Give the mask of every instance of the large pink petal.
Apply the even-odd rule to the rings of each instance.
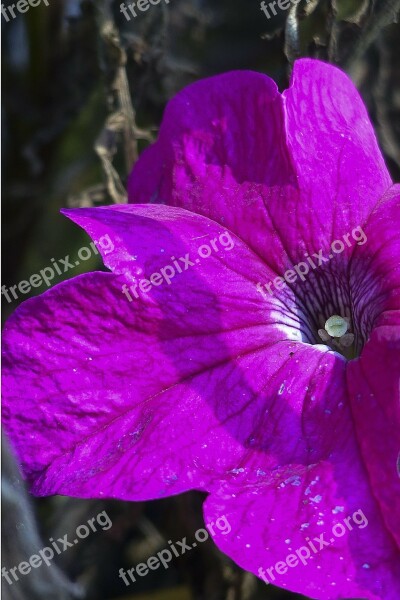
[[[387,526],[400,546],[400,474],[397,469],[400,453],[400,203],[399,186],[395,186],[384,198],[365,226],[365,230],[368,240],[363,246],[357,248],[352,261],[353,284],[356,291],[355,304],[356,308],[355,317],[364,328],[372,328],[372,332],[358,360],[348,363],[347,376],[354,420],[361,451],[368,470],[373,491],[380,504]]]
[[[302,203],[298,205],[296,198],[286,203],[293,229],[293,244],[298,238],[306,240],[315,247],[325,248],[327,238],[331,242],[351,232],[352,228],[363,225],[370,212],[392,183],[378,146],[375,134],[366,109],[354,85],[345,73],[334,66],[310,59],[303,59],[295,62],[290,88],[283,93],[283,100],[285,105],[287,146],[296,171]]]
[[[4,333],[4,421],[36,494],[61,493],[82,496],[106,495],[123,498],[140,499],[175,493],[192,488],[213,489],[223,477],[229,480],[244,472],[248,481],[257,480],[261,462],[265,470],[294,457],[305,464],[327,454],[322,440],[334,436],[345,386],[344,361],[322,347],[311,347],[299,341],[301,322],[288,292],[282,299],[264,300],[254,286],[266,269],[238,239],[230,250],[221,249],[172,279],[129,303],[121,292],[121,285],[161,269],[170,259],[188,253],[194,259],[200,238],[203,244],[225,232],[217,224],[179,209],[160,206],[78,210],[71,214],[98,239],[108,234],[116,247],[104,257],[116,274],[91,274],[66,282],[23,304],[9,321]],[[305,430],[302,419],[303,402],[311,418]],[[299,364],[307,366],[299,376]],[[27,398],[31,409],[26,411]]]
[[[366,598],[370,600],[396,600],[400,595],[400,551],[383,523],[379,507],[370,492],[369,482],[358,451],[351,425],[351,417],[347,407],[342,410],[342,430],[337,430],[335,447],[327,460],[304,466],[293,462],[259,478],[258,486],[227,486],[209,496],[205,504],[205,523],[213,523],[214,540],[221,550],[243,568],[254,573],[266,582],[321,600],[330,600],[342,598]],[[232,530],[227,533],[226,521]]]
[[[275,84],[271,79],[259,73],[244,71],[228,73],[196,82],[186,88],[171,100],[167,106],[157,142],[142,154],[132,173],[129,183],[129,195],[132,202],[160,202],[185,208],[213,219],[232,230],[281,274],[284,249],[264,204],[274,200],[283,204],[288,194],[296,194],[296,179],[286,148],[282,100]],[[266,241],[275,239],[276,248]],[[278,257],[277,262],[272,259],[276,253]]]
[[[233,72],[198,82],[186,88],[168,104],[157,143],[143,153],[132,173],[129,186],[131,202],[162,202],[190,209],[227,226],[249,245],[280,275],[293,264],[303,260],[306,252],[311,254],[322,249],[328,254],[330,245],[362,224],[391,181],[378,147],[371,123],[356,89],[347,76],[334,67],[314,60],[303,59],[296,62],[291,87],[281,97],[270,79],[258,73],[246,72]],[[352,249],[346,247],[345,254],[350,254]]]

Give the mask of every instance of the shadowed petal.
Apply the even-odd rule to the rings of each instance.
[[[286,147],[282,100],[273,81],[260,73],[242,71],[229,73],[196,82],[184,89],[167,105],[158,141],[144,152],[135,166],[129,182],[129,194],[131,202],[160,202],[185,208],[206,216],[226,226],[242,239],[281,275],[284,262],[282,258],[286,251],[269,216],[266,204],[276,200],[284,212],[287,195],[296,194],[296,178]],[[276,248],[267,239],[275,242]]]
[[[184,211],[161,206],[79,210],[72,213],[97,239],[107,234],[116,242],[115,251],[104,255],[107,262],[121,275],[96,273],[70,280],[23,304],[8,322],[4,333],[4,420],[35,494],[61,493],[86,497],[100,495],[139,500],[195,488],[212,490],[221,478],[232,479],[235,469],[242,469],[248,480],[256,480],[259,460],[266,469],[294,457],[306,464],[311,455],[316,460],[327,453],[322,442],[338,417],[340,399],[344,392],[344,361],[331,352],[299,342],[300,317],[290,309],[291,298],[263,300],[254,285],[266,268],[235,237],[235,246],[218,251],[170,281],[129,302],[121,292],[121,284],[160,269],[173,252],[177,258],[186,251],[194,259],[198,240],[220,239],[221,228],[217,224]],[[299,408],[303,401],[311,417],[305,431]],[[298,364],[307,365],[300,377]],[[149,230],[156,236],[150,244]],[[28,398],[31,410],[25,409]]]

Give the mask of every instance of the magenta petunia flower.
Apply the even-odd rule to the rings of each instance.
[[[353,597],[392,600],[400,598],[400,482],[397,465],[400,446],[400,188],[392,185],[362,101],[349,79],[335,67],[307,59],[296,62],[291,87],[281,95],[268,77],[254,72],[233,72],[193,84],[176,96],[167,107],[158,141],[141,155],[129,183],[131,205],[65,212],[95,239],[108,235],[115,248],[102,254],[110,273],[92,273],[74,278],[21,305],[8,322],[4,334],[4,421],[33,493],[146,500],[198,489],[209,493],[205,506],[206,523],[224,515],[233,528],[228,536],[215,531],[217,545],[240,565],[270,583],[320,599]]]

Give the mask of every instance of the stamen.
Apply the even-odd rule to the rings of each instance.
[[[331,340],[331,336],[324,330],[326,329],[319,329],[318,332],[319,337],[325,342],[329,342]]]
[[[353,343],[355,338],[354,334],[350,333],[347,333],[341,337],[339,341],[340,345],[345,348],[349,348]]]

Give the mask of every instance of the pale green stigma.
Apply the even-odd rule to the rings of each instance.
[[[345,319],[337,315],[333,315],[326,321],[325,326],[325,331],[332,337],[336,338],[340,338],[345,335],[348,330],[349,326],[348,319]]]
[[[318,329],[318,335],[323,342],[334,350],[338,351],[348,359],[354,358],[354,350],[353,346],[355,335],[349,331],[350,327],[350,319],[347,317],[342,317],[338,315],[333,315],[326,321],[324,329]]]

